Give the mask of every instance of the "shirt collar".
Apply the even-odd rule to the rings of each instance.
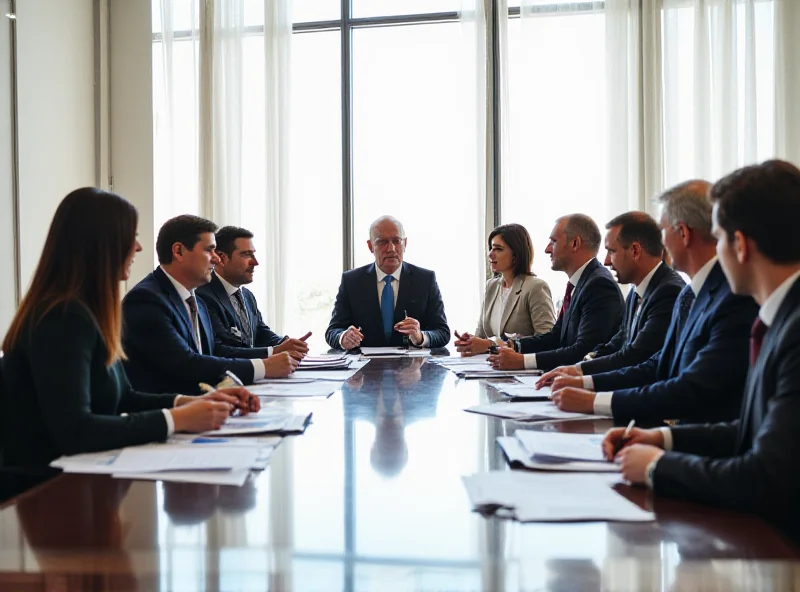
[[[635,286],[635,291],[639,298],[643,299],[649,285],[654,275],[659,268],[663,263],[659,261],[657,265],[649,272],[639,284]]]
[[[593,259],[589,259],[586,263],[581,266],[569,279],[569,283],[576,287],[584,271],[588,265]]]
[[[718,260],[717,256],[713,256],[706,264],[704,264],[691,280],[690,285],[695,297],[697,297],[705,282],[710,274],[712,269]]]
[[[166,275],[178,293],[179,296],[184,303],[189,297],[194,295],[194,292],[188,290],[179,282],[172,276],[161,266],[161,269]]]
[[[214,271],[214,275],[219,279],[226,291],[229,296],[232,296],[235,292],[239,290],[239,288],[231,284],[227,281],[220,275],[215,273]]]
[[[759,312],[759,316],[764,323],[768,327],[772,325],[783,302],[788,293],[800,276],[800,270],[785,280],[779,287],[774,290],[760,308]]]
[[[375,268],[376,268],[377,281],[379,285],[388,274],[384,273],[376,264]],[[395,280],[399,282],[400,277],[402,268],[402,264],[391,274]]]

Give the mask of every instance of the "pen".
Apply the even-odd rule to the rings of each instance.
[[[631,431],[635,424],[635,419],[631,419],[631,420],[623,433],[622,437],[617,448],[616,452],[619,452],[631,439],[630,435]]]
[[[232,380],[236,386],[244,387],[245,385],[244,384],[239,377],[229,370],[225,370],[225,374]]]
[[[404,310],[404,314],[405,318],[408,318],[407,310]]]

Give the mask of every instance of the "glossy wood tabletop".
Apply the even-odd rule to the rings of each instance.
[[[242,488],[203,485],[114,480],[99,476],[62,475],[10,501],[0,509],[0,590],[298,590],[394,591],[485,590],[800,590],[799,551],[760,519],[669,499],[654,499],[646,490],[618,485],[620,493],[657,514],[656,523],[521,524],[472,513],[460,477],[466,474],[507,467],[494,439],[520,428],[601,433],[611,425],[605,420],[530,425],[492,419],[462,411],[465,407],[500,398],[497,391],[476,381],[461,381],[443,368],[420,359],[374,360],[329,399],[282,401],[296,409],[313,411],[313,422],[304,435],[283,439],[269,468]]]

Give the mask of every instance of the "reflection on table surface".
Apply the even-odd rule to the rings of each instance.
[[[0,590],[382,590],[780,590],[800,586],[800,572],[793,564],[799,552],[772,528],[756,518],[669,499],[654,499],[648,491],[619,484],[618,491],[639,505],[655,510],[658,520],[649,524],[606,523],[520,524],[471,513],[460,476],[507,466],[494,440],[519,428],[601,433],[611,425],[608,419],[532,425],[492,419],[462,411],[465,407],[501,398],[496,390],[474,381],[458,381],[453,373],[422,359],[373,360],[330,399],[284,401],[280,403],[313,412],[313,422],[304,435],[283,440],[269,468],[242,487],[113,480],[102,476],[61,475],[0,508]]]

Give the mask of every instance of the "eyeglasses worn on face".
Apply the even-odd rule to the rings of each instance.
[[[397,237],[390,239],[375,239],[373,242],[375,246],[382,249],[388,246],[391,241],[392,246],[398,247],[402,244],[404,239]]]

